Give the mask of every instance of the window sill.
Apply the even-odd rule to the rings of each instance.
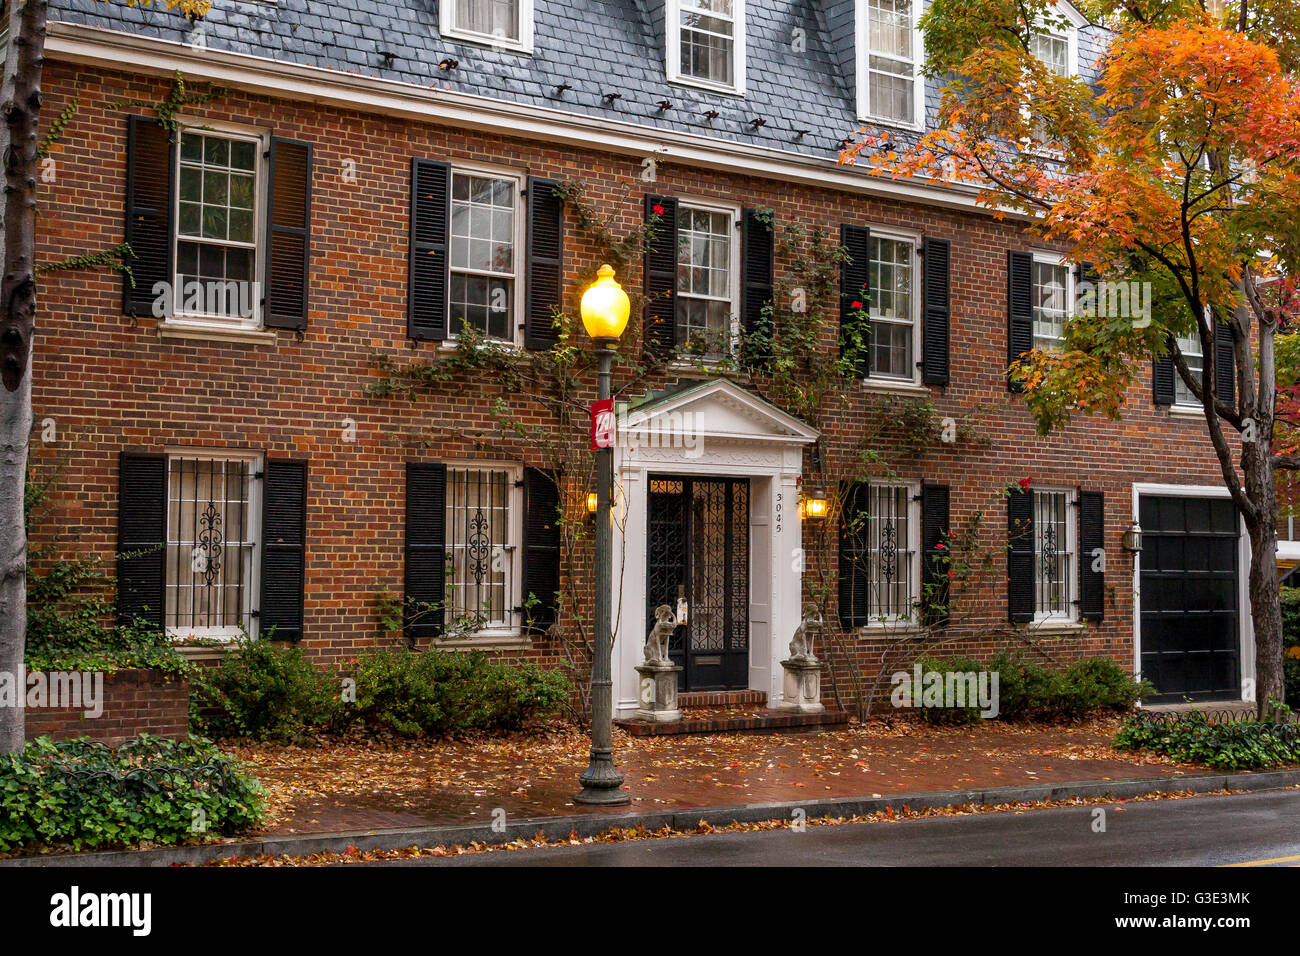
[[[440,35],[445,39],[464,42],[523,55],[532,55],[534,50],[532,45],[521,40],[517,40],[496,36],[465,31],[454,28],[445,28]]]
[[[923,124],[889,118],[868,115],[858,116],[859,123],[882,127],[887,127],[891,129],[915,133],[922,133],[926,130]]]
[[[1087,633],[1088,627],[1087,622],[1061,619],[1063,620],[1047,620],[1033,623],[1029,625],[1029,630],[1036,634],[1061,635],[1071,635]]]
[[[859,635],[865,637],[873,637],[883,635],[900,635],[919,634],[926,630],[925,626],[913,621],[901,621],[897,622],[873,622],[867,625],[858,627],[856,630]]]
[[[927,398],[931,397],[930,387],[912,382],[897,381],[867,377],[862,380],[864,390],[868,392],[886,394],[895,394]]]
[[[520,343],[494,339],[490,339],[475,346],[479,351],[485,351],[492,348],[522,352],[523,348]],[[458,339],[450,338],[439,341],[436,346],[437,353],[448,354],[457,352],[461,350],[461,344]]]
[[[455,650],[459,649],[474,650],[500,650],[526,648],[531,646],[531,638],[525,633],[500,633],[449,639],[435,638],[432,642],[432,646],[442,649]]]
[[[157,324],[158,336],[164,339],[199,340],[248,344],[272,344],[278,339],[275,330],[246,327],[222,327],[207,323],[175,319],[164,319]]]
[[[728,86],[724,84],[714,83],[685,76],[678,75],[667,78],[670,84],[677,85],[733,97],[745,98],[745,91],[743,86]]]
[[[1169,407],[1169,413],[1171,417],[1190,419],[1205,420],[1205,414],[1203,408],[1199,406],[1183,405],[1174,405]]]

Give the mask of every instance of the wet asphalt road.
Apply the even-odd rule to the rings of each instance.
[[[379,865],[608,867],[613,866],[1114,866],[1300,866],[1300,788],[1253,793],[1010,813],[1003,812],[902,822],[809,826],[803,832],[781,831],[718,834],[644,841],[474,854],[453,858],[425,858]],[[1105,832],[1096,832],[1096,809],[1105,809]]]

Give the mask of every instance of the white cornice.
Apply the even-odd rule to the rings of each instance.
[[[167,77],[180,68],[187,78],[259,94],[527,138],[582,148],[591,148],[765,178],[987,214],[992,212],[976,203],[976,190],[962,186],[942,187],[918,180],[900,181],[882,179],[833,161],[675,131],[651,129],[627,122],[503,101],[437,86],[428,87],[226,51],[195,48],[189,45],[76,24],[51,22],[48,30],[47,57],[73,63]]]

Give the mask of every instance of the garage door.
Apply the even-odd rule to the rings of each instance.
[[[1140,671],[1157,689],[1149,702],[1192,700],[1235,700],[1240,698],[1238,547],[1238,515],[1230,499],[1153,496],[1141,496],[1138,516],[1144,533],[1140,580]]]

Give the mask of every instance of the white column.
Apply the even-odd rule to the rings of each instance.
[[[798,472],[785,471],[773,482],[776,487],[771,532],[771,572],[773,584],[771,616],[770,669],[768,688],[768,706],[773,709],[781,703],[783,691],[783,670],[780,663],[788,651],[788,644],[801,620],[802,606],[802,531],[798,508]]]
[[[618,519],[613,530],[614,645],[612,653],[614,709],[616,718],[630,717],[638,706],[639,678],[634,668],[641,662],[641,651],[648,629],[645,617],[646,592],[647,502],[646,471],[630,469],[626,471],[616,470],[615,489]]]

